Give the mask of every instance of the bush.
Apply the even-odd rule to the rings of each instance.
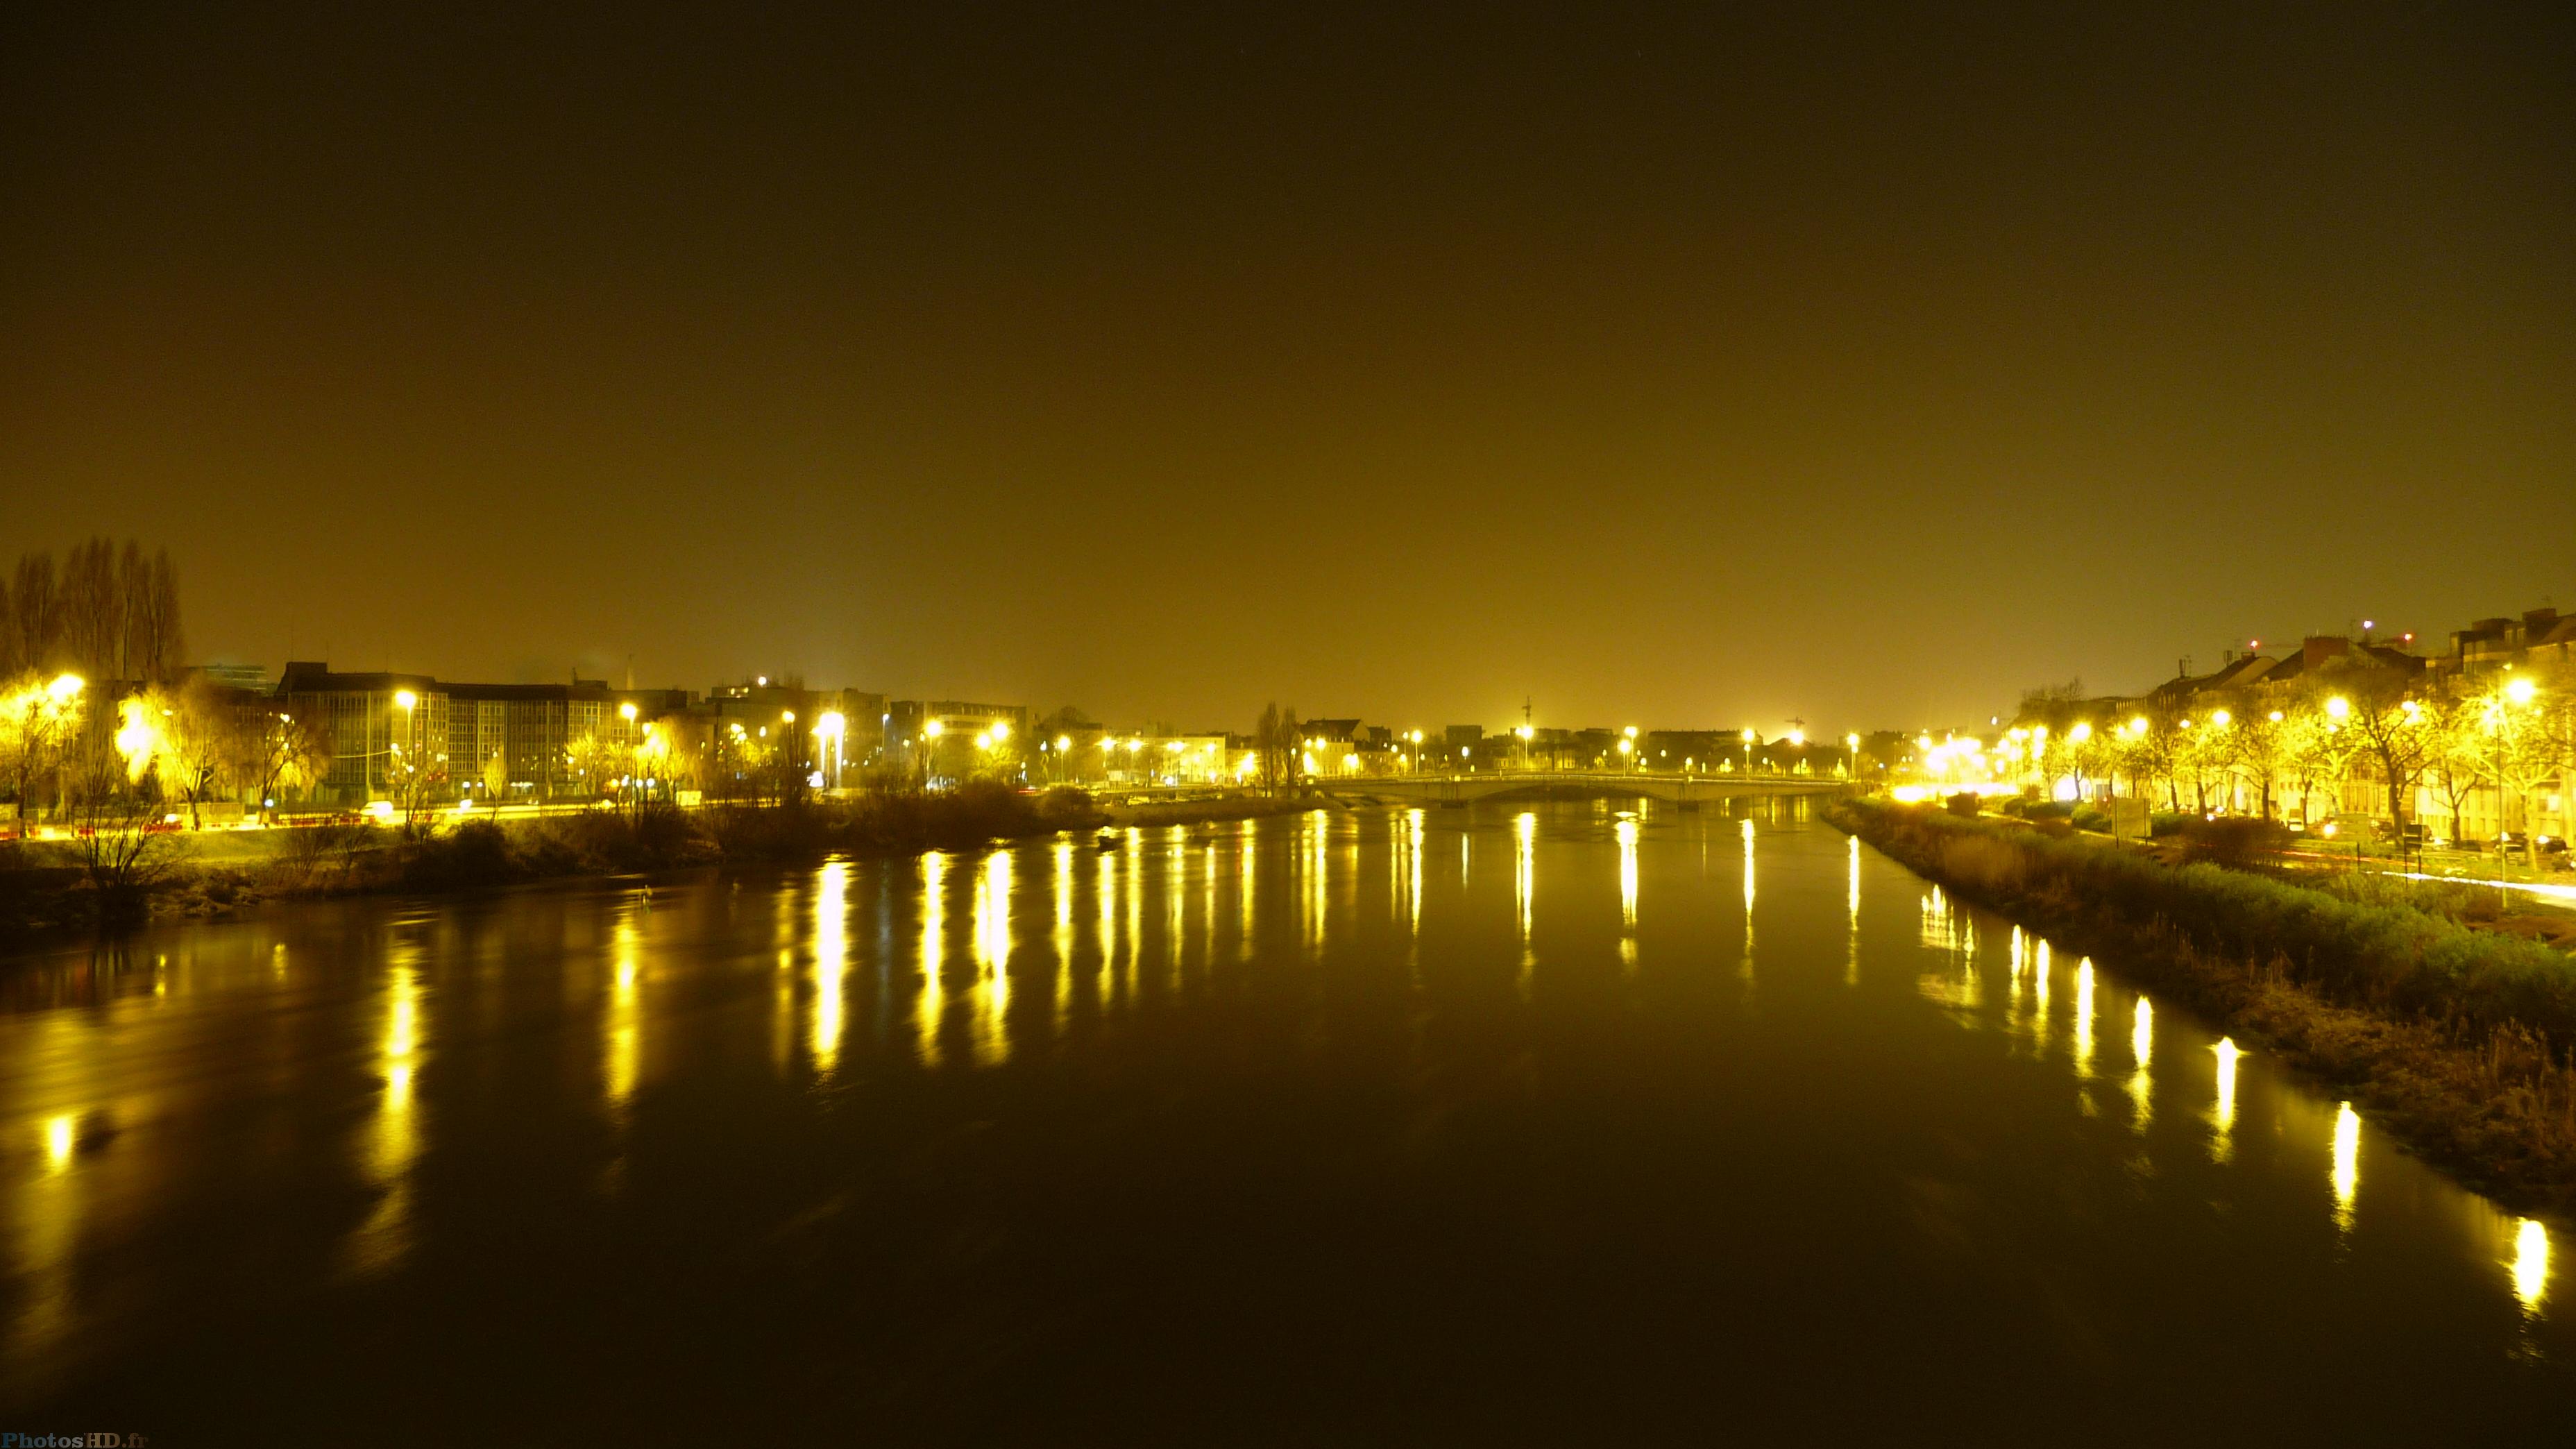
[[[2210,819],[2194,818],[2183,825],[2181,831],[2186,859],[2241,870],[2261,860],[2276,857],[2288,848],[2292,836],[2286,826],[2272,820],[2255,817],[2231,816]]]
[[[1963,791],[1947,796],[1944,807],[1954,816],[1973,818],[1979,814],[1982,803],[1981,799],[1974,791]]]

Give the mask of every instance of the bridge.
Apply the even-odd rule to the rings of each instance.
[[[1528,771],[1445,775],[1428,774],[1316,779],[1315,790],[1342,803],[1462,806],[1484,800],[1517,796],[1653,798],[1691,811],[1706,802],[1748,798],[1838,795],[1850,790],[1847,782],[1826,778],[1795,776],[1737,776],[1643,772]]]

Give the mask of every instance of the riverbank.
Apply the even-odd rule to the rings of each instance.
[[[1320,808],[1344,808],[1324,797],[1315,795],[1267,796],[1243,794],[1207,799],[1174,801],[1107,807],[1110,823],[1122,827],[1154,828],[1181,825],[1229,822],[1305,813]]]
[[[102,883],[74,842],[26,842],[0,848],[0,936],[23,936],[61,929],[138,923],[151,918],[210,918],[267,902],[391,891],[440,892],[558,879],[734,864],[792,862],[839,854],[870,856],[909,854],[1105,826],[1112,818],[1083,791],[1058,789],[1031,796],[1004,787],[971,787],[934,795],[890,795],[779,806],[718,806],[697,810],[598,811],[511,821],[469,820],[419,834],[378,825],[328,825],[257,831],[156,836],[128,882]]]
[[[718,806],[692,811],[594,812],[520,820],[455,822],[423,835],[372,824],[158,836],[130,886],[102,889],[74,843],[61,841],[0,844],[0,938],[167,918],[212,918],[268,902],[392,891],[433,893],[529,882],[719,865],[811,861],[831,855],[886,856],[965,849],[1070,830],[1203,824],[1302,813],[1325,803],[1314,797],[1233,796],[1104,808],[1083,790],[1057,788],[1033,796],[1000,786],[971,786],[938,794],[874,796],[780,807]]]
[[[2476,930],[2442,912],[2442,899],[2374,878],[2338,889],[2202,864],[2176,864],[2077,836],[1861,799],[1828,803],[1819,816],[1971,903],[1996,911],[2181,1002],[2349,1096],[2411,1149],[2511,1208],[2576,1222],[2576,957],[2538,942]]]

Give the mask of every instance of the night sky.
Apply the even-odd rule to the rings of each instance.
[[[1396,16],[1392,6],[896,7],[229,5],[191,12],[35,3],[0,19],[0,553],[108,532],[173,547],[199,658],[419,669],[461,679],[621,675],[700,686],[757,670],[908,694],[1081,705],[1110,720],[1246,727],[1265,699],[1396,724],[1515,721],[1526,693],[1543,724],[1906,726],[1978,719],[2044,681],[2134,690],[2227,644],[2371,618],[2428,632],[2543,601],[2576,606],[2576,7],[2346,3],[2241,15],[2242,7],[1484,7]]]

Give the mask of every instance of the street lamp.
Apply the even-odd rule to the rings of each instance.
[[[1744,764],[1744,772],[1748,777],[1751,775],[1750,750],[1756,739],[1756,732],[1748,727],[1739,732]]]

